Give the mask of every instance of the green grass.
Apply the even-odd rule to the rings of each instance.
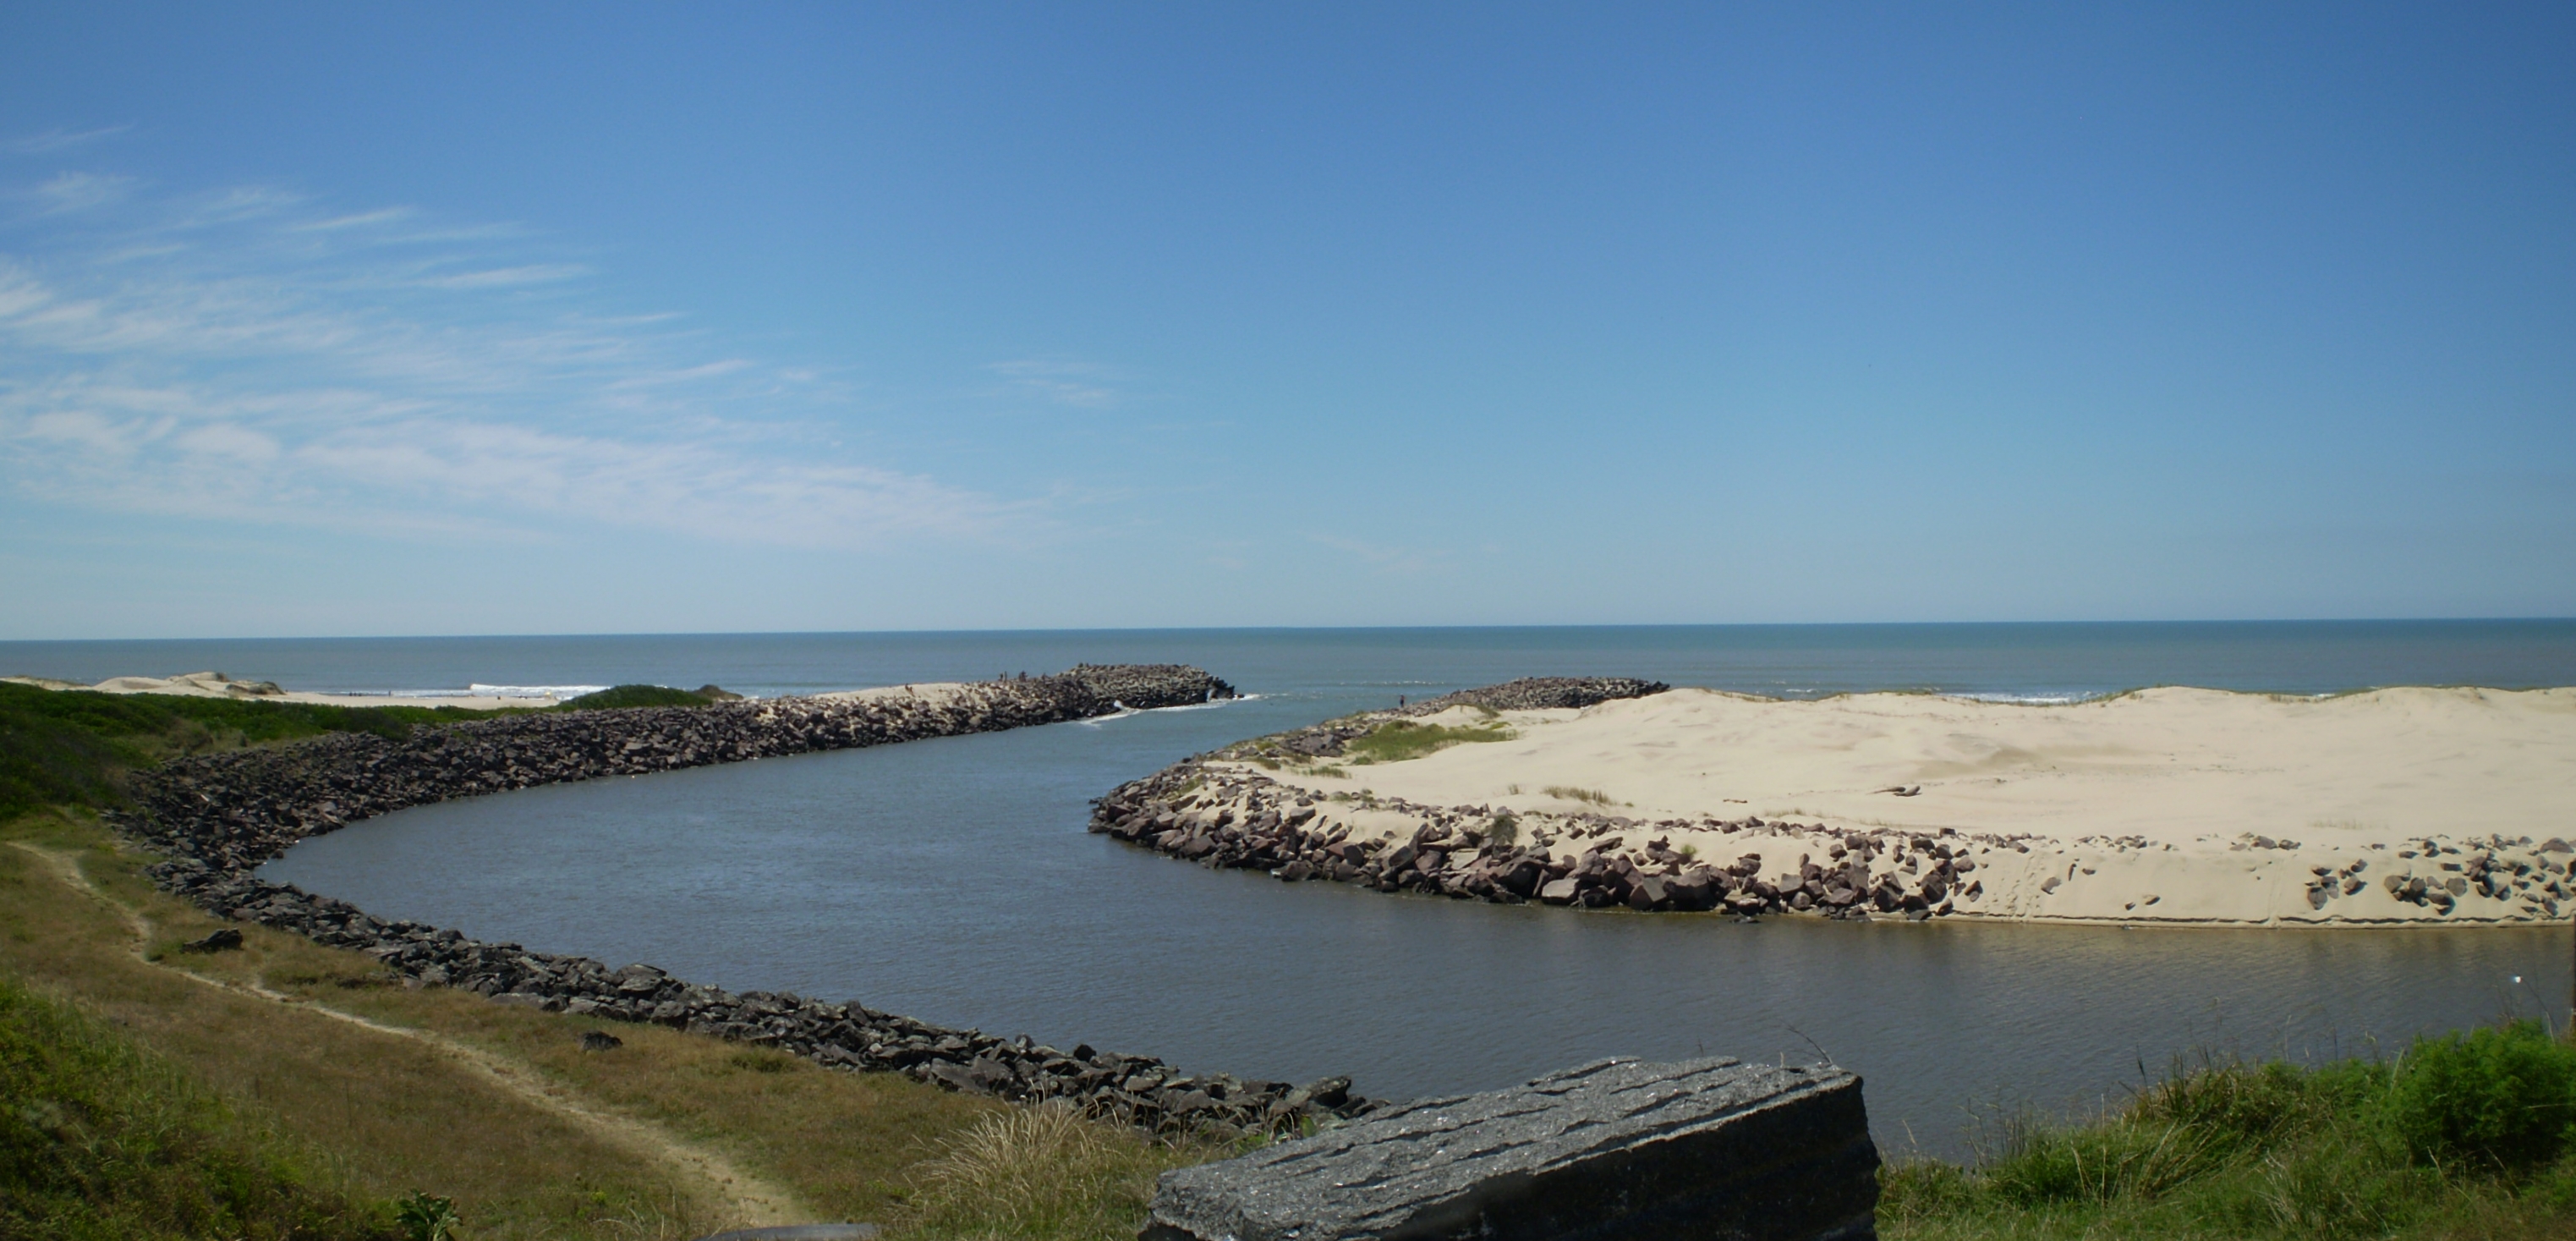
[[[0,682],[0,822],[52,804],[97,808],[121,802],[118,775],[124,769],[148,766],[170,755],[272,743],[334,732],[360,732],[398,738],[419,724],[450,722],[504,713],[451,708],[367,707],[221,699],[159,694],[116,695],[89,691],[59,691]]]
[[[2096,1123],[2078,1127],[2015,1125],[1994,1158],[1975,1168],[1928,1161],[1899,1164],[1883,1174],[1881,1234],[1892,1239],[2003,1238],[2165,1238],[2563,1237],[2576,1234],[2576,1048],[2525,1022],[2419,1041],[2391,1062],[2348,1061],[2318,1068],[2216,1063],[2174,1077]]]
[[[714,702],[734,700],[740,697],[713,685],[704,686],[697,690],[685,690],[655,685],[631,684],[618,686],[566,700],[550,710],[579,710],[673,706],[703,706]]]
[[[1550,785],[1541,790],[1546,795],[1563,799],[1607,806],[1615,804],[1613,799],[1604,791],[1570,786]]]
[[[1505,741],[1513,738],[1514,733],[1497,722],[1470,727],[1416,724],[1410,721],[1397,720],[1381,724],[1370,732],[1344,743],[1344,755],[1348,763],[1355,765],[1395,762],[1418,758],[1458,744]]]
[[[264,1125],[253,1123],[163,1060],[139,1049],[106,1023],[0,976],[0,1187],[0,1235],[69,1238],[393,1238],[390,1204],[354,1200],[327,1187],[312,1166],[320,1162]]]

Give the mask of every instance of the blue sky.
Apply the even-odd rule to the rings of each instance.
[[[0,638],[1109,626],[2576,615],[2576,12],[2561,6],[575,6],[167,6],[76,3],[0,8],[0,578]]]

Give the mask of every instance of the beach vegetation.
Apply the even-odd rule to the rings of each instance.
[[[2000,1142],[1970,1165],[1915,1159],[1885,1170],[1879,1228],[1889,1238],[2131,1238],[2560,1237],[2576,1232],[2576,1047],[2528,1021],[2416,1041],[2394,1059],[2344,1061],[2312,1068],[2208,1059],[2136,1095],[2119,1109],[2083,1125],[2053,1125],[2023,1117],[1999,1126]]]
[[[1487,845],[1494,847],[1508,847],[1517,843],[1519,836],[1519,827],[1517,819],[1508,810],[1494,815],[1487,824],[1484,835]]]
[[[1616,804],[1611,796],[1601,790],[1561,785],[1549,785],[1542,790],[1545,795],[1562,799],[1605,806]]]
[[[1511,740],[1515,734],[1498,722],[1462,727],[1419,724],[1409,720],[1392,720],[1379,725],[1368,733],[1344,743],[1344,754],[1352,765],[1398,762],[1421,757],[1460,744]]]
[[[418,725],[461,721],[513,712],[395,706],[363,707],[154,694],[113,694],[0,683],[0,822],[47,805],[102,807],[122,804],[121,771],[153,765],[169,756],[272,744],[338,732],[368,733],[390,738],[403,736]]]
[[[568,699],[547,709],[557,711],[636,708],[641,707],[688,707],[703,706],[718,702],[738,700],[743,696],[731,693],[711,684],[695,690],[687,690],[648,684],[630,684],[617,686]]]
[[[393,1238],[389,1210],[331,1186],[319,1156],[234,1108],[167,1062],[120,1035],[112,1024],[6,977],[0,979],[0,1132],[0,1236],[133,1238],[232,1237]]]
[[[1095,1122],[1059,1101],[991,1112],[957,1135],[936,1141],[934,1156],[917,1165],[909,1175],[912,1234],[928,1239],[1021,1238],[1124,1240],[1133,1236],[1147,1209],[1160,1172],[1238,1153],[1230,1145],[1203,1139],[1158,1140],[1132,1129]]]

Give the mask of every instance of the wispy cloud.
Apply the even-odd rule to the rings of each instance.
[[[72,171],[65,171],[31,188],[11,196],[33,204],[35,216],[48,216],[84,211],[121,199],[135,183],[129,178]]]
[[[721,540],[828,547],[1009,534],[1030,528],[1041,502],[1014,502],[836,453],[829,392],[811,370],[725,354],[657,313],[619,313],[591,304],[587,267],[535,249],[510,229],[428,224],[407,207],[336,213],[269,186],[154,197],[132,182],[67,172],[17,193],[42,208],[0,231],[0,488],[41,501],[138,514],[459,536],[562,536],[578,525],[654,528]]]
[[[1310,536],[1315,543],[1349,554],[1383,574],[1394,575],[1419,575],[1445,560],[1449,553],[1441,549],[1420,549],[1386,546],[1340,536],[1318,534]]]
[[[531,264],[520,266],[489,269],[424,279],[422,283],[428,287],[451,289],[473,289],[496,288],[566,281],[589,274],[589,268],[571,264]]]
[[[1059,358],[1032,358],[993,363],[987,368],[1016,387],[1054,403],[1084,408],[1106,408],[1118,403],[1119,393],[1110,385],[1119,377],[1112,369],[1091,363]]]
[[[58,128],[33,135],[0,141],[0,150],[11,154],[28,155],[44,154],[70,149],[125,133],[133,127],[129,123],[75,131]]]

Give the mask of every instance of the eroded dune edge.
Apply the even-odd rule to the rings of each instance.
[[[2165,687],[2079,703],[2031,706],[1904,693],[1788,702],[1630,680],[1547,679],[1511,683],[1239,743],[1120,787],[1099,802],[1092,830],[1208,865],[1466,899],[1744,915],[2294,926],[2512,925],[2559,918],[2576,896],[2565,796],[2576,784],[2576,689],[2394,688],[2318,699]]]

